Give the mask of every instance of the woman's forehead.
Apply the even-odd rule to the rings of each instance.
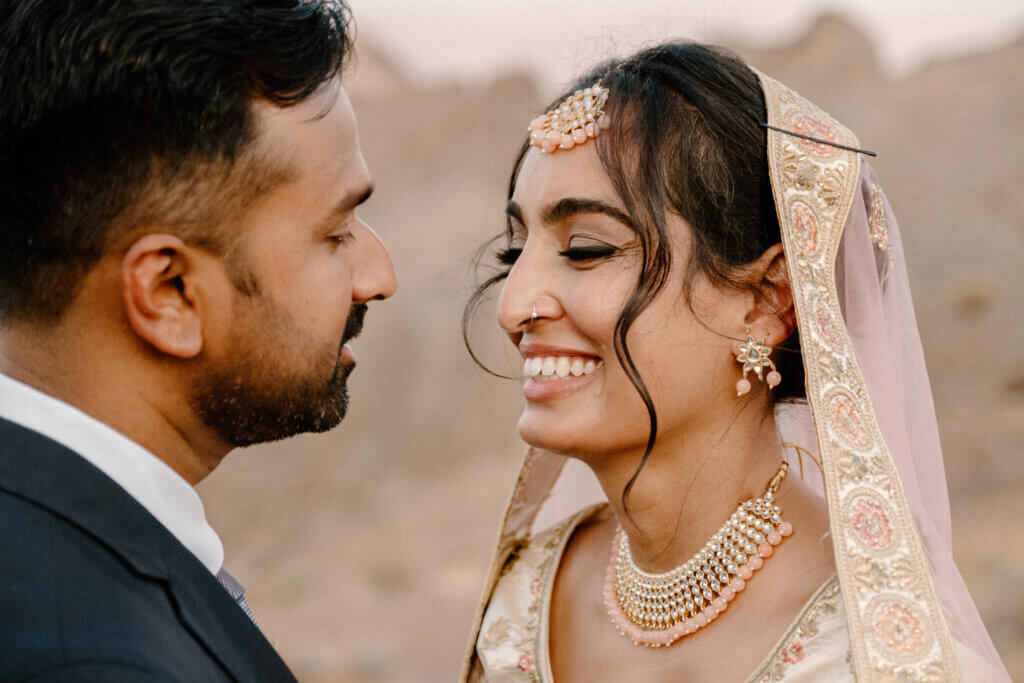
[[[552,155],[534,148],[527,152],[517,177],[512,198],[521,208],[526,219],[538,217],[545,207],[565,198],[577,198],[596,199],[613,206],[625,208],[606,173],[596,149],[596,145],[584,145],[571,150],[562,150]]]

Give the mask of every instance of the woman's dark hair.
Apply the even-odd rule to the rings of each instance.
[[[743,289],[750,287],[736,278],[737,269],[754,261],[782,239],[768,173],[766,130],[758,124],[767,120],[764,97],[756,74],[732,53],[719,47],[673,42],[646,49],[629,58],[605,63],[584,77],[553,102],[550,109],[574,91],[599,82],[610,91],[606,110],[612,125],[595,139],[603,166],[634,225],[642,248],[642,262],[636,286],[618,319],[614,332],[616,355],[647,408],[651,429],[644,454],[623,492],[623,503],[654,447],[658,431],[656,411],[649,392],[630,355],[626,337],[632,324],[666,286],[672,263],[666,217],[669,212],[682,216],[692,228],[693,246],[683,282],[687,296],[698,274],[723,287]],[[775,362],[785,381],[772,391],[772,401],[804,398],[804,375],[797,331],[780,348]],[[462,323],[466,342],[472,316],[488,289],[508,275],[506,270],[483,282],[467,303]],[[529,143],[524,142],[514,165],[508,192],[511,199]]]
[[[82,278],[123,231],[150,220],[174,226],[203,246],[212,246],[228,205],[244,205],[274,177],[253,152],[255,99],[286,107],[305,100],[342,69],[352,40],[349,9],[341,0],[6,0],[0,4],[0,251],[0,318],[56,321],[70,303]]]

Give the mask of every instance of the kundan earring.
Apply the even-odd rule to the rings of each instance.
[[[737,396],[743,396],[751,390],[751,384],[746,376],[752,369],[759,379],[766,382],[770,390],[781,382],[781,376],[769,356],[773,348],[765,345],[764,340],[755,340],[747,329],[746,336],[746,342],[740,346],[740,353],[735,359],[743,365],[743,377],[736,383]],[[767,375],[763,376],[764,368],[771,368]]]

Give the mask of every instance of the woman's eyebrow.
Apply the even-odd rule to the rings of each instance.
[[[548,205],[542,210],[541,217],[544,223],[553,224],[562,222],[576,215],[598,213],[610,216],[630,229],[634,229],[633,222],[625,212],[600,200],[577,198],[563,198]],[[510,200],[506,206],[506,215],[525,226],[525,224],[521,207],[515,200]]]
[[[542,211],[541,216],[543,221],[550,224],[559,223],[579,214],[597,213],[607,215],[629,228],[634,229],[633,222],[625,212],[600,200],[580,198],[564,198],[547,205]]]

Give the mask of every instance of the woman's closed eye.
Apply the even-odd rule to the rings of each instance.
[[[567,249],[559,252],[561,256],[571,261],[586,261],[611,257],[619,252],[620,248],[605,244],[587,244],[585,245],[571,246]]]
[[[608,258],[618,254],[622,249],[611,245],[603,244],[586,244],[588,245],[571,246],[567,249],[560,251],[559,255],[570,261],[579,262]],[[510,246],[497,251],[495,255],[500,264],[512,266],[524,250],[520,247]]]
[[[521,247],[514,247],[511,246],[501,249],[496,252],[495,256],[499,263],[509,266],[513,265],[523,251]]]

